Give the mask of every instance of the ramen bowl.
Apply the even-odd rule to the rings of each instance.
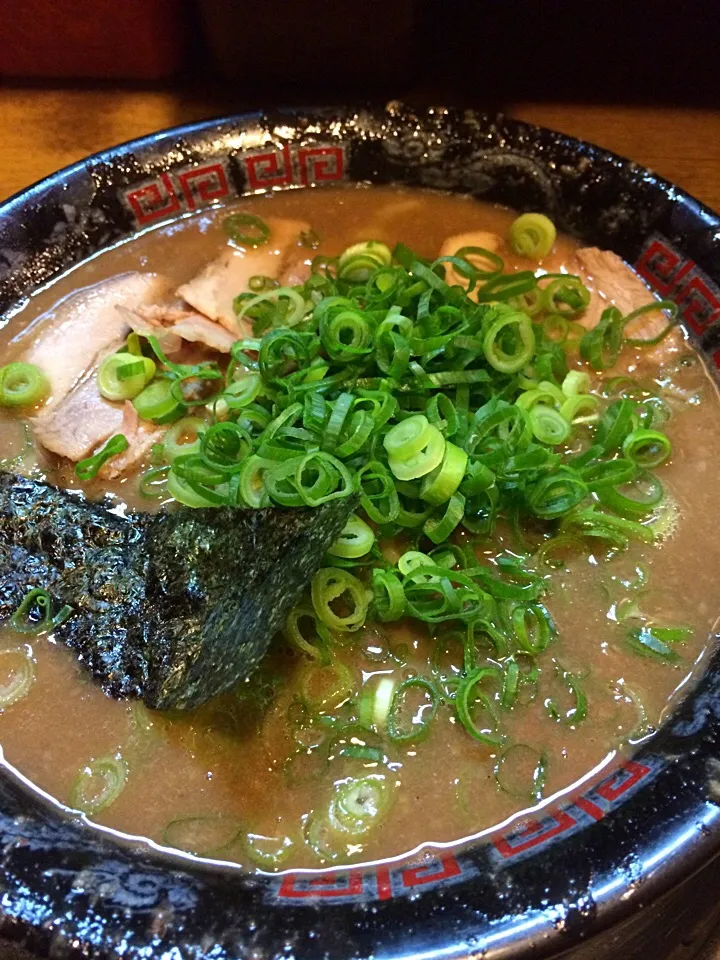
[[[718,870],[712,862],[720,841],[720,662],[709,653],[695,685],[670,713],[657,733],[621,759],[521,820],[456,846],[433,846],[423,861],[398,859],[362,866],[265,874],[168,853],[146,842],[96,828],[36,790],[6,763],[0,773],[0,844],[2,848],[0,926],[4,956],[185,957],[391,958],[644,956],[678,950],[706,929],[713,912]],[[720,365],[720,218],[683,191],[630,161],[561,134],[505,118],[440,107],[418,111],[394,102],[384,107],[316,108],[259,112],[175,128],[94,155],[31,187],[0,205],[0,311],[9,316],[36,290],[88,257],[142,231],[248,194],[362,183],[404,185],[462,194],[523,210],[544,211],[569,235],[618,253],[661,297],[676,301],[684,328],[714,377]]]

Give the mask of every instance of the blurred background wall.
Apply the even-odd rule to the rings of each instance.
[[[675,2],[664,0],[408,0],[3,0],[0,27],[0,76],[5,82],[39,80],[151,83],[221,88],[242,102],[280,96],[292,103],[310,96],[332,102],[347,97],[413,96],[487,105],[506,98],[643,101],[716,105],[720,94],[720,6],[716,0]]]

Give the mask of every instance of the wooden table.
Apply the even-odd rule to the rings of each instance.
[[[3,137],[0,152],[0,199],[38,179],[90,153],[164,127],[228,113],[257,105],[219,91],[25,88],[16,86],[0,89],[0,128]],[[518,102],[501,106],[511,116],[539,123],[596,143],[641,162],[681,186],[716,210],[720,210],[720,110],[660,107]]]

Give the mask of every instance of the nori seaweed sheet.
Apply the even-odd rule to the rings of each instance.
[[[140,696],[153,709],[193,709],[248,676],[262,659],[272,636],[321,563],[326,550],[342,529],[357,500],[351,497],[311,509],[181,509],[159,514],[115,514],[108,502],[92,503],[60,488],[10,474],[0,474],[0,618],[11,616],[31,587],[45,587],[57,602],[70,604],[74,614],[54,631],[56,639],[70,646],[112,697]]]

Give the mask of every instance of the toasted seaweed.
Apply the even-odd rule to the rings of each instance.
[[[253,671],[266,651],[269,641],[322,561],[326,549],[338,535],[355,505],[353,497],[335,501],[314,509],[182,509],[156,514],[113,514],[110,502],[93,503],[54,486],[10,474],[0,474],[0,618],[10,617],[31,587],[45,587],[59,603],[73,606],[73,615],[55,630],[55,638],[70,646],[112,697],[140,696],[149,707],[191,709],[229,688]]]

